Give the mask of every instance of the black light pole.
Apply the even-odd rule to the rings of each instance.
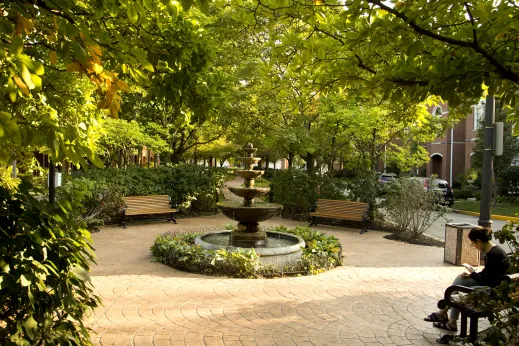
[[[50,159],[49,162],[49,204],[53,206],[54,206],[55,202],[56,187],[55,180],[55,167],[54,163],[52,159]]]
[[[480,215],[478,222],[478,226],[488,227],[492,227],[491,212],[492,191],[493,175],[493,162],[494,140],[495,107],[495,100],[493,95],[488,95],[486,98],[485,109],[484,132],[484,151],[483,156],[482,179],[481,192]]]

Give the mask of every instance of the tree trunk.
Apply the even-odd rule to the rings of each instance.
[[[304,158],[305,162],[306,160],[307,167],[307,171],[310,172],[314,172],[315,168],[315,155],[312,153],[307,153]]]
[[[267,170],[269,167],[269,159],[268,155],[265,159],[265,169]]]
[[[122,163],[123,159],[122,157],[122,153],[121,149],[118,149],[118,156],[117,165],[120,170],[122,167]]]
[[[293,167],[293,163],[294,155],[292,152],[289,152],[288,155],[288,168],[292,168]]]
[[[374,130],[373,128],[372,138],[372,142],[370,146],[370,157],[371,169],[374,171],[376,171],[376,160],[375,155],[376,137],[376,131],[377,133],[376,127]]]

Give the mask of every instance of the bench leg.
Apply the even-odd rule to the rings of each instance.
[[[460,338],[463,338],[467,336],[467,316],[465,313],[461,312],[460,331],[460,335],[459,333]],[[472,322],[472,317],[471,319],[471,324]]]
[[[316,221],[316,217],[314,216],[311,217],[311,223],[310,221],[309,227],[316,225],[315,226],[317,225]]]
[[[470,340],[473,344],[477,338],[478,332],[478,318],[476,317],[471,317],[470,320],[470,336],[469,334]]]
[[[124,211],[121,217],[121,219],[119,225],[123,227],[124,228],[126,228],[125,221],[125,211]]]
[[[361,234],[363,234],[367,232],[368,231],[367,228],[367,220],[364,218],[363,217],[362,223],[362,227],[360,233]]]
[[[173,212],[172,214],[171,212],[170,217],[167,221],[168,222],[172,221],[173,223],[177,224],[177,222],[175,218],[173,216]]]

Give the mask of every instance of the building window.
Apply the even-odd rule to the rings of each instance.
[[[433,111],[433,115],[437,116],[438,117],[442,117],[442,108],[439,106],[437,106]]]
[[[484,112],[484,106],[481,100],[478,104],[473,106],[473,112],[474,118],[473,129],[475,132],[478,128],[480,120],[483,118]]]

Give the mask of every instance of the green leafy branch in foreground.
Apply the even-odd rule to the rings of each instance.
[[[91,345],[88,328],[83,324],[88,312],[99,305],[99,298],[94,295],[88,272],[90,263],[94,261],[93,249],[89,232],[74,220],[71,205],[66,201],[53,208],[29,195],[28,186],[21,184],[18,193],[12,193],[0,186],[0,321],[0,345]]]

